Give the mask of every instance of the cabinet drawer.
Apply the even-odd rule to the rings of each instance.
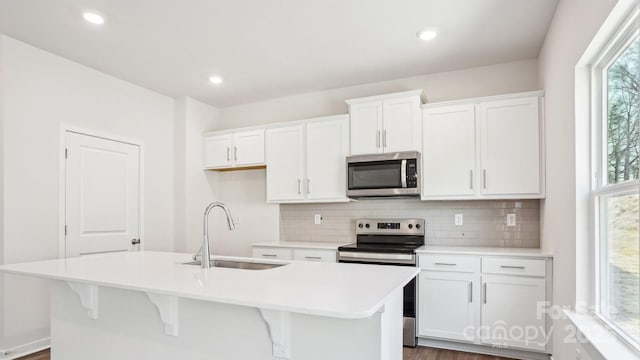
[[[500,274],[537,276],[544,277],[546,274],[546,261],[541,259],[523,259],[519,258],[483,257],[482,260],[482,272],[485,273]]]
[[[467,272],[472,273],[479,272],[480,268],[480,258],[475,256],[463,256],[449,255],[428,254],[419,256],[419,268],[426,270],[459,272]]]
[[[317,250],[297,249],[293,249],[293,259],[296,260],[308,261],[329,262],[336,262],[336,251],[330,250]]]
[[[262,258],[276,259],[291,260],[292,258],[292,250],[284,248],[262,247],[253,247],[253,257]]]

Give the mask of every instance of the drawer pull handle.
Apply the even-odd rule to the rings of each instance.
[[[275,254],[262,254],[262,257],[277,257],[277,255]]]
[[[469,282],[469,303],[472,303],[473,301],[473,282]]]
[[[523,269],[524,271],[525,267],[526,266],[515,266],[501,265],[501,268],[508,269]]]
[[[323,258],[319,256],[305,256],[305,259],[316,260],[320,260]]]
[[[455,266],[458,264],[454,263],[446,263],[436,262],[435,265],[444,266]]]

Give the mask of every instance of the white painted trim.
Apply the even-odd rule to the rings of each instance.
[[[99,130],[83,128],[68,124],[60,124],[58,168],[59,173],[58,178],[58,258],[66,258],[66,238],[65,234],[66,212],[66,161],[65,157],[66,143],[66,133],[70,132],[133,145],[139,147],[139,182],[140,186],[139,193],[139,223],[138,236],[142,240],[139,246],[140,251],[144,250],[144,185],[144,141],[125,137],[107,132]]]
[[[422,105],[422,108],[425,109],[435,107],[456,105],[474,103],[484,102],[489,101],[497,101],[516,98],[527,97],[544,97],[544,90],[539,90],[535,91],[504,94],[500,95],[481,97],[454,100],[448,101],[429,103]]]
[[[574,311],[569,311],[565,310],[564,312],[571,322],[584,337],[605,359],[618,360],[635,360],[640,358],[640,349],[635,349],[628,343],[620,338],[618,334],[611,328],[594,316],[590,314],[581,314]],[[577,340],[581,341],[581,336],[577,336]]]
[[[427,338],[418,338],[418,345],[450,350],[475,353],[495,356],[526,360],[546,360],[550,359],[550,354],[514,349],[504,348],[500,348],[489,346],[476,344]]]
[[[380,95],[365,97],[350,99],[345,100],[346,103],[350,105],[354,104],[370,102],[386,100],[402,98],[410,97],[415,96],[421,97],[423,93],[423,89],[418,89],[416,90],[406,91]]]
[[[49,337],[38,340],[11,348],[7,349],[0,349],[0,360],[11,360],[15,359],[31,354],[50,348],[50,338]]]

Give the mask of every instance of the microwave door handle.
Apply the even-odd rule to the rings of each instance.
[[[407,160],[405,159],[401,161],[401,182],[402,188],[407,188]]]

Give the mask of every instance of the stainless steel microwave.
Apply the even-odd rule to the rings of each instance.
[[[420,169],[420,153],[416,151],[352,156],[347,157],[347,196],[352,198],[367,197],[416,197],[420,195],[420,183],[419,179]]]

